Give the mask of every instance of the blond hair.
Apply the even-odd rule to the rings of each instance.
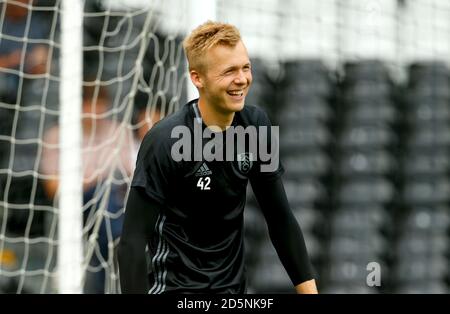
[[[240,32],[236,27],[230,24],[210,21],[207,22],[199,26],[184,40],[183,45],[189,64],[189,70],[203,70],[206,66],[203,58],[206,51],[217,45],[223,45],[233,47],[241,40]]]

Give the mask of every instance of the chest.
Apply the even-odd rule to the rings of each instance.
[[[240,195],[245,192],[248,181],[248,176],[240,171],[236,162],[232,161],[213,161],[209,162],[205,161],[199,161],[197,162],[190,162],[184,166],[181,177],[179,179],[188,193],[192,195],[205,197],[209,195],[213,197],[231,197]]]
[[[222,219],[226,217],[236,216],[242,209],[245,202],[248,177],[240,172],[237,163],[230,161],[200,161],[196,162],[192,161],[185,164],[177,179],[177,192],[174,198],[177,208],[185,215],[198,219]]]

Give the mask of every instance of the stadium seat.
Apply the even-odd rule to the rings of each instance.
[[[447,81],[431,80],[426,82],[422,82],[414,87],[414,89],[410,89],[407,91],[411,96],[413,98],[434,98],[450,100],[450,87]]]
[[[443,205],[435,206],[421,206],[414,205],[408,213],[407,213],[399,227],[404,230],[420,235],[424,233],[427,234],[445,234],[447,230],[450,225],[450,210],[447,206]]]
[[[283,157],[281,161],[286,172],[285,177],[288,178],[315,178],[320,177],[324,175],[329,171],[331,165],[331,161],[326,153],[317,149],[302,152],[301,150],[294,151],[286,150],[281,153]]]
[[[450,72],[446,63],[442,61],[435,61],[421,62],[417,62],[413,63],[409,66],[408,72],[409,82],[409,86],[414,86],[418,82],[437,80],[446,81],[450,84]]]
[[[387,211],[382,206],[374,204],[362,207],[357,206],[340,208],[336,209],[332,214],[330,224],[331,234],[336,235],[350,235],[355,232],[366,232],[370,233],[377,232],[387,228],[387,226],[391,224],[391,218]]]
[[[395,289],[395,293],[402,294],[448,294],[450,290],[444,280],[438,280],[434,281],[418,281],[410,283],[404,284],[399,284],[397,288]]]
[[[297,76],[300,74],[304,75],[309,74],[315,74],[324,77],[328,77],[329,73],[322,60],[318,59],[302,59],[298,60],[293,60],[284,62],[283,66],[285,73],[285,77],[305,77],[303,76]]]
[[[431,177],[424,179],[418,179],[415,181],[406,181],[403,191],[403,200],[405,204],[410,205],[429,205],[447,203],[450,199],[450,183],[448,178],[443,176],[437,177]]]
[[[324,219],[321,212],[316,209],[308,207],[300,206],[292,207],[292,211],[298,222],[301,227],[302,231],[306,233],[313,234],[315,227],[323,228],[324,223]]]
[[[418,234],[413,230],[402,233],[398,239],[395,248],[395,254],[398,260],[410,261],[415,259],[416,257],[437,256],[445,257],[448,252],[449,239],[446,236],[445,232],[430,234]]]
[[[364,101],[368,99],[374,100],[379,99],[389,99],[391,96],[391,87],[388,82],[384,81],[356,81],[354,82],[343,90],[343,96],[346,102],[346,103],[350,104],[354,102],[360,102]]]
[[[291,206],[305,205],[306,206],[313,204],[320,201],[325,201],[327,197],[326,191],[324,186],[319,180],[313,179],[306,179],[301,178],[300,180],[284,180],[284,185],[288,199],[289,199]]]
[[[287,124],[291,125],[296,123],[297,126],[305,122],[314,121],[312,122],[326,123],[331,119],[332,115],[331,109],[326,101],[316,96],[309,97],[290,98],[284,102],[284,106],[282,110],[279,115],[279,121],[282,123],[283,127]]]
[[[412,180],[416,179],[420,177],[441,176],[448,174],[450,167],[449,155],[448,150],[444,149],[440,149],[425,151],[417,149],[418,150],[409,151],[404,155],[402,166],[403,170],[403,174],[406,180]]]
[[[371,261],[376,261],[380,264],[381,272],[381,279],[388,276],[387,272],[387,268],[384,262],[383,262],[378,259],[373,260],[357,259],[347,259],[339,261],[334,261],[331,263],[329,268],[325,270],[324,276],[327,283],[331,286],[334,284],[343,287],[350,285],[358,285],[364,287],[368,287],[366,283],[367,276],[369,272],[367,270],[367,264]]]
[[[448,270],[448,264],[446,258],[443,256],[429,256],[425,255],[420,257],[415,255],[414,258],[402,259],[393,269],[393,276],[397,281],[402,283],[423,281],[430,280],[445,280],[449,273]]]
[[[331,140],[331,135],[328,129],[325,125],[320,124],[316,122],[312,122],[308,124],[300,125],[296,128],[292,127],[280,127],[280,149],[285,150],[293,148],[298,149],[314,149],[321,148],[325,147],[330,144]]]
[[[413,131],[412,129],[411,135],[407,143],[408,147],[417,148],[450,148],[450,125],[442,123],[443,124],[418,125]]]
[[[346,234],[332,234],[330,239],[328,256],[331,263],[343,260],[360,260],[373,261],[379,260],[382,256],[386,254],[387,245],[386,240],[379,231],[358,230],[354,230],[351,234],[346,232]]]
[[[395,292],[402,293],[447,293],[448,267],[448,229],[450,222],[448,206],[450,191],[448,151],[450,147],[450,112],[449,105],[450,97],[449,72],[447,67],[444,63],[436,61],[413,63],[409,68],[408,87],[403,97],[405,104],[405,113],[404,120],[409,128],[404,142],[405,152],[402,159],[402,178],[404,183],[402,190],[402,203],[409,209],[402,215],[398,225],[398,234],[395,251],[396,259],[393,276],[394,280],[397,284]]]
[[[363,101],[357,101],[353,100],[352,102],[347,104],[346,108],[346,112],[344,118],[345,119],[344,124],[348,125],[363,124],[370,124],[376,122],[378,122],[389,125],[392,125],[397,122],[398,116],[397,112],[393,103],[389,100],[382,100],[378,99],[372,102],[367,99]]]
[[[413,127],[417,125],[437,123],[442,123],[444,124],[450,121],[450,113],[449,102],[444,99],[420,98],[415,100],[415,102],[410,102],[408,105],[408,109],[406,113],[407,117],[407,122]]]
[[[318,96],[323,99],[328,99],[331,95],[333,90],[332,89],[330,73],[321,60],[313,59],[306,59],[302,60],[294,60],[283,63],[284,74],[283,79],[283,87],[282,91],[283,95],[283,99],[295,99],[307,95]]]
[[[282,265],[281,264],[279,257],[267,233],[263,242],[262,241],[259,247],[258,258],[259,261],[258,264],[260,267],[278,264]],[[308,252],[308,254],[313,264],[323,253],[323,248],[322,244],[317,237],[313,234],[309,232],[303,232],[303,235]]]
[[[344,177],[351,177],[364,176],[364,177],[376,175],[389,175],[395,170],[396,164],[396,160],[391,154],[384,150],[378,149],[380,150],[360,150],[344,151],[341,156],[340,160],[336,166],[340,175]]]
[[[389,126],[381,123],[372,123],[370,124],[357,124],[345,127],[342,132],[341,136],[338,140],[339,142],[339,146],[344,149],[364,148],[368,149],[373,148],[387,148],[397,142],[396,136]]]
[[[368,59],[369,60],[361,60],[352,62],[348,62],[344,64],[345,81],[348,84],[352,84],[353,82],[366,81],[381,82],[385,82],[390,80],[389,74],[386,67],[382,61],[373,59],[372,60]]]
[[[306,76],[301,80],[297,78],[290,78],[296,81],[290,81],[287,86],[284,87],[283,92],[283,99],[294,99],[301,98],[309,96],[317,96],[323,99],[327,99],[331,94],[332,89],[326,78],[319,76]]]
[[[252,82],[252,86],[246,98],[246,104],[248,104],[262,107],[268,112],[270,119],[274,118],[274,116],[278,108],[276,108],[276,99],[275,84],[274,79],[269,76],[269,68],[270,63],[264,60],[257,58],[251,58],[252,70],[253,81]]]
[[[280,262],[273,263],[269,261],[262,261],[256,268],[254,272],[254,276],[249,278],[249,282],[255,291],[255,293],[296,293],[289,278],[284,268]]]
[[[338,194],[338,201],[343,205],[368,204],[384,204],[392,201],[395,195],[395,189],[392,183],[388,180],[379,176],[378,178],[364,179],[348,179],[343,182],[337,192]]]

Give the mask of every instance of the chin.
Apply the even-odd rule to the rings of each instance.
[[[234,112],[238,112],[242,110],[244,107],[244,102],[237,104],[232,104],[230,107],[229,105],[230,111]]]
[[[238,112],[240,111],[244,108],[245,104],[245,99],[239,102],[231,103],[229,106],[230,110],[234,112]]]

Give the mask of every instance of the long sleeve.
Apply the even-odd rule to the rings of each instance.
[[[282,177],[278,177],[271,180],[263,180],[265,181],[254,180],[251,182],[254,193],[263,213],[268,227],[269,235],[274,247],[294,286],[306,281],[313,279],[313,272],[307,251],[303,235],[300,227],[290,208],[281,178]]]
[[[126,206],[123,229],[118,250],[118,258],[122,293],[148,293],[149,289],[148,284],[147,263],[145,249],[155,227],[158,216],[161,209],[159,204],[148,196],[142,188],[136,187],[131,187]]]

